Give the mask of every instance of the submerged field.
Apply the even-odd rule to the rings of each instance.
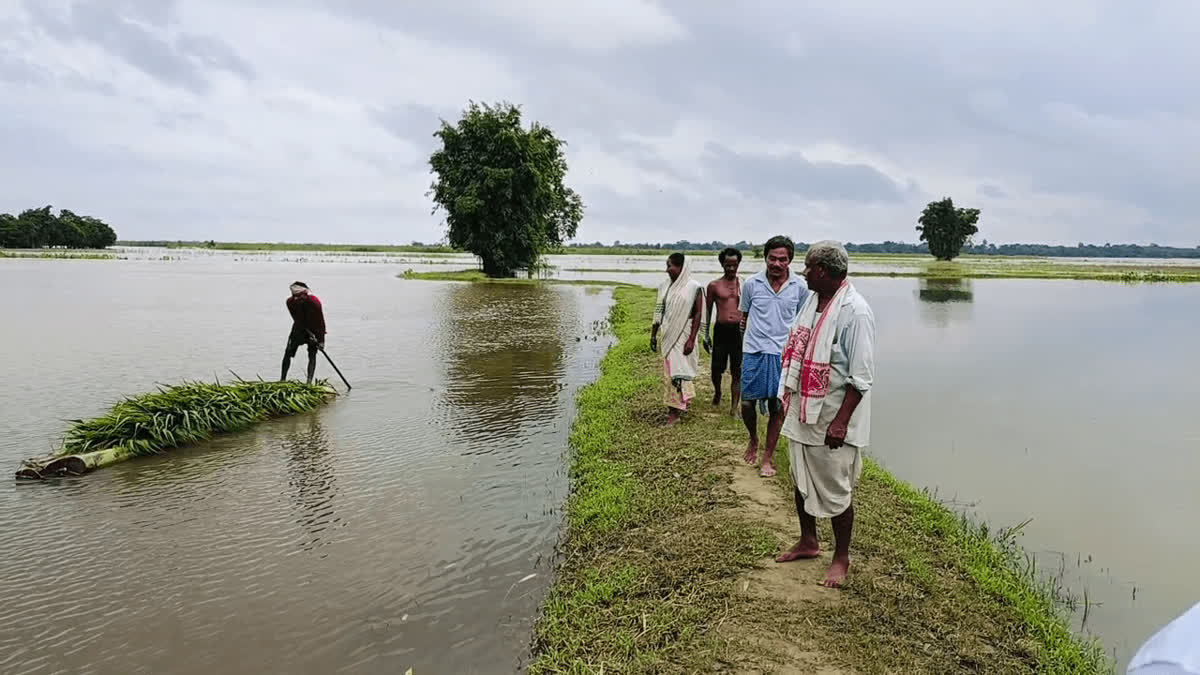
[[[1075,637],[1055,604],[1053,588],[1041,584],[1015,547],[1015,531],[992,536],[870,463],[857,492],[857,517],[850,584],[840,592],[819,587],[828,559],[779,565],[770,558],[798,536],[783,455],[779,477],[769,482],[739,463],[745,431],[725,410],[708,407],[706,387],[701,387],[689,418],[675,429],[664,428],[657,357],[648,351],[647,332],[654,298],[650,290],[619,287],[612,322],[618,341],[602,363],[600,380],[583,391],[571,437],[574,452],[562,562],[537,628],[533,672],[699,672],[716,670],[854,673],[1025,672],[1103,673],[1111,668],[1099,646]],[[821,523],[824,549],[831,549],[828,521]]]

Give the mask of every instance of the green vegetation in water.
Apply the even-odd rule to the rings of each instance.
[[[435,255],[460,253],[452,248],[444,246],[431,246],[422,244],[404,245],[369,244],[353,244],[261,242],[171,241],[120,241],[118,245],[174,248],[183,249],[199,249],[252,252],[293,251],[366,253],[418,253]]]
[[[611,322],[618,341],[602,362],[599,379],[581,392],[570,441],[574,452],[561,563],[535,631],[533,673],[636,672],[706,672],[714,669],[770,671],[786,665],[799,672],[814,670],[810,661],[799,667],[796,654],[860,672],[1105,672],[1112,669],[1098,645],[1074,636],[1056,603],[1056,587],[1040,582],[1015,545],[1013,531],[993,537],[869,461],[856,494],[857,515],[851,578],[843,591],[805,590],[794,577],[765,583],[751,575],[779,569],[770,558],[797,537],[785,450],[776,455],[782,467],[768,494],[790,526],[786,529],[755,513],[750,504],[733,490],[729,469],[745,447],[741,422],[707,409],[703,387],[687,420],[674,428],[663,428],[659,357],[649,351],[647,339],[655,292],[645,288],[617,288]],[[767,596],[744,594],[752,580]],[[830,531],[827,521],[820,526],[828,551]]]
[[[442,272],[416,272],[411,269],[397,275],[400,278],[408,280],[439,281],[451,281],[485,283],[518,284],[532,285],[539,284],[590,286],[626,286],[631,285],[623,282],[604,280],[566,280],[551,278],[542,279],[536,278],[506,277],[501,278],[489,277],[480,270],[461,270]]]
[[[112,260],[117,258],[114,254],[89,252],[40,250],[0,250],[0,258],[17,259],[46,259],[69,260]]]
[[[218,433],[239,431],[268,418],[311,411],[329,399],[333,392],[324,381],[312,384],[296,382],[239,381],[230,384],[188,383],[161,388],[156,392],[126,399],[114,405],[106,415],[88,420],[75,420],[65,436],[60,455],[79,454],[113,448],[127,449],[131,455],[152,455],[174,447],[201,442]]]

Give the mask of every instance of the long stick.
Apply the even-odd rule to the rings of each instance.
[[[346,386],[348,391],[352,389],[351,385],[346,379],[340,370],[329,356],[323,347],[319,347],[319,351],[322,353]],[[307,331],[311,339],[319,345],[319,342],[311,331]]]

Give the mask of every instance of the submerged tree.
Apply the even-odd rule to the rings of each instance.
[[[442,147],[431,155],[429,162],[436,175],[430,193],[436,205],[445,212],[449,244],[480,256],[485,274],[494,277],[512,276],[516,270],[534,268],[542,255],[575,236],[584,208],[578,193],[563,184],[567,168],[561,142],[548,127],[535,123],[527,130],[522,125],[520,108],[508,103],[492,105],[471,102],[456,126],[444,121],[434,136],[441,138]]]
[[[963,248],[978,231],[977,225],[981,210],[973,208],[956,208],[951,198],[947,197],[941,200],[929,203],[920,216],[916,230],[920,232],[920,240],[927,242],[931,254],[940,260],[951,260],[959,255]]]

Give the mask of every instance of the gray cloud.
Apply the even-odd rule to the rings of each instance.
[[[709,172],[748,197],[786,199],[790,197],[837,201],[878,202],[899,202],[902,198],[901,190],[891,179],[874,168],[864,164],[849,164],[826,161],[811,162],[798,152],[775,156],[740,154],[711,142],[706,149],[705,165]]]
[[[203,36],[184,33],[173,39],[163,32],[171,17],[172,4],[168,2],[156,4],[145,0],[117,3],[100,0],[77,0],[68,5],[65,17],[55,14],[41,2],[26,0],[25,6],[36,25],[51,36],[67,42],[82,40],[104,47],[144,73],[166,84],[187,89],[197,94],[204,94],[210,86],[210,78],[206,71],[213,69],[224,70],[252,80],[254,73],[252,67],[229,46],[214,36]]]
[[[992,241],[1147,240],[1195,245],[1200,198],[1200,91],[1190,86],[1200,50],[1188,31],[1200,21],[1200,3],[1166,0],[1149,5],[1109,0],[1070,0],[1032,8],[996,0],[955,8],[930,0],[895,5],[871,0],[817,4],[765,0],[745,6],[613,0],[601,14],[546,1],[433,3],[230,0],[76,0],[66,12],[29,0],[22,11],[1,10],[0,81],[27,105],[0,105],[0,120],[39,117],[33,140],[69,135],[86,151],[104,140],[159,170],[146,188],[176,197],[181,217],[129,224],[155,238],[162,221],[203,231],[202,209],[183,202],[224,201],[252,229],[258,213],[268,229],[282,207],[262,194],[309,194],[286,233],[262,232],[263,238],[291,236],[362,207],[347,238],[437,239],[437,218],[412,216],[399,232],[382,213],[427,214],[425,159],[439,117],[453,118],[468,99],[503,95],[523,105],[527,119],[548,123],[568,144],[572,180],[590,206],[580,236],[591,240],[761,238],[783,221],[796,232],[858,240],[913,239],[912,222],[926,201],[945,195],[984,208],[980,235]],[[88,181],[87,164],[64,153],[49,157],[59,181]],[[162,87],[135,85],[130,72],[149,75]],[[254,85],[239,88],[219,78],[221,71]],[[70,49],[102,49],[112,61]]]
[[[1001,187],[991,184],[985,184],[980,185],[977,189],[977,191],[980,195],[994,199],[1004,199],[1008,197],[1008,195]]]

